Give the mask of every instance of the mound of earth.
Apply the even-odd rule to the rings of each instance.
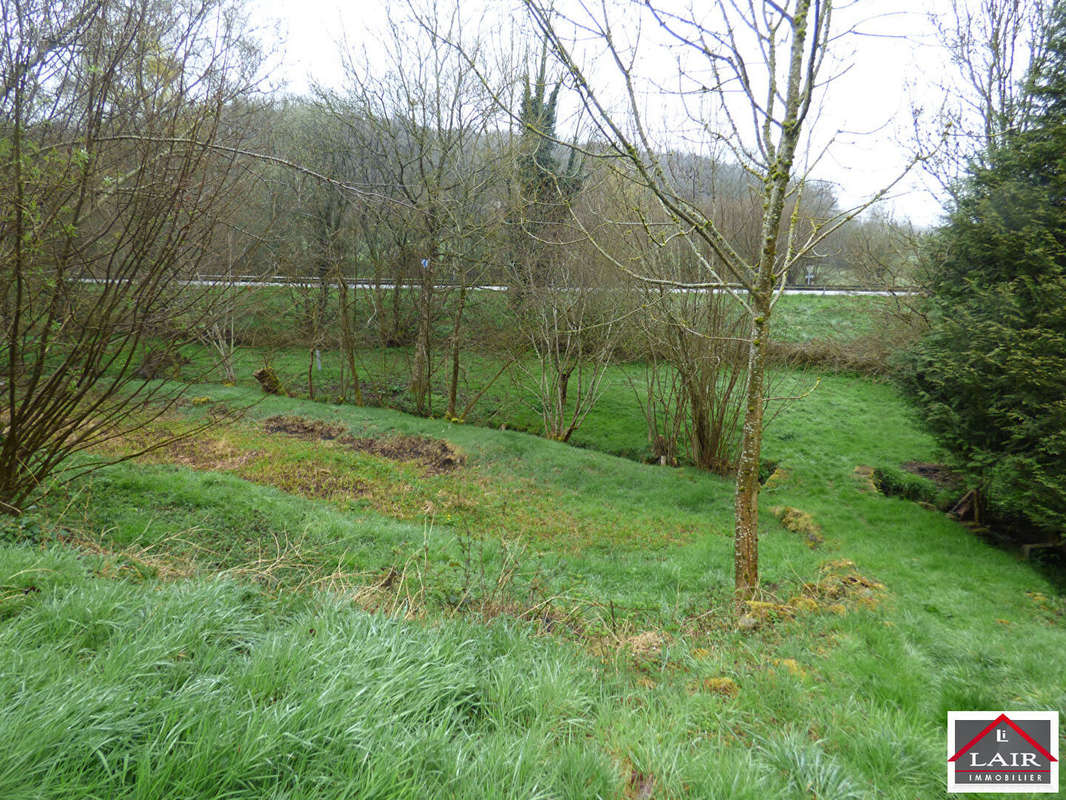
[[[345,428],[322,421],[292,416],[273,416],[264,421],[264,427],[268,432],[285,434],[308,440],[335,441],[354,450],[396,461],[417,463],[432,473],[444,473],[457,469],[465,463],[465,456],[444,440],[414,435],[401,435],[382,437],[354,437],[347,433]]]
[[[343,437],[340,441],[353,449],[397,461],[414,461],[433,472],[448,472],[461,466],[465,461],[464,457],[445,441],[427,437],[402,435],[382,438],[359,438]]]
[[[334,440],[346,435],[346,428],[338,425],[332,425],[324,421],[292,416],[277,415],[264,420],[264,429],[271,433],[282,433],[308,440]]]

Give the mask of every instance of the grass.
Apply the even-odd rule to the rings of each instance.
[[[650,460],[652,456],[637,390],[644,392],[645,370],[639,363],[608,366],[594,407],[570,439],[570,444],[640,461]],[[535,366],[527,363],[529,373],[518,367],[507,371],[489,386],[465,420],[469,424],[540,434],[543,430],[538,396],[534,390]],[[414,413],[408,390],[410,349],[391,348],[383,350],[360,350],[360,367],[370,399],[369,404]],[[236,353],[235,362],[239,387],[258,388],[252,374],[268,356],[287,393],[298,398],[308,398],[307,379],[311,352],[302,348],[270,349],[243,348]],[[487,353],[469,353],[464,356],[459,402],[461,408],[493,380],[510,359]],[[338,351],[320,351],[322,370],[312,369],[315,399],[328,403],[341,403],[342,356]],[[775,397],[794,397],[810,391],[823,376],[815,371],[779,369],[769,388]],[[211,380],[211,355],[206,351],[188,350],[193,362],[183,371],[186,376],[201,380]],[[447,406],[445,377],[443,367],[434,376],[431,415],[442,417]],[[771,403],[772,410],[782,404]]]
[[[94,580],[66,554],[52,553],[22,561],[62,570],[70,588],[52,587],[3,630],[2,673],[26,677],[4,685],[0,732],[5,754],[0,771],[0,792],[4,797],[35,796],[222,797],[308,797],[545,796],[568,786],[608,790],[616,780],[606,755],[567,746],[589,726],[586,709],[600,701],[601,691],[576,655],[500,624],[487,630],[452,623],[421,630],[387,618],[356,614],[340,603],[268,599],[230,580],[163,585],[152,592],[131,583]]]
[[[315,352],[308,345],[303,301],[313,302],[319,295],[276,286],[247,289],[241,296],[241,321],[237,333],[242,345],[235,353],[234,364],[238,385],[256,387],[252,374],[267,362],[276,370],[288,395],[338,403],[351,393],[351,380],[334,336],[340,327],[329,319],[323,325],[325,340]],[[470,414],[469,422],[540,433],[542,425],[536,388],[538,367],[531,361],[522,362],[493,383],[500,369],[510,362],[513,321],[508,315],[505,292],[473,292],[465,314],[464,347],[460,377],[460,408],[489,386]],[[815,340],[841,345],[875,333],[883,310],[893,301],[879,297],[782,296],[776,306],[774,336],[783,345],[801,348]],[[408,390],[414,349],[410,347],[379,348],[374,329],[364,326],[358,332],[357,368],[371,404],[414,412]],[[595,429],[601,438],[609,434],[615,419],[627,420],[640,412],[634,397],[633,382],[643,380],[643,370],[638,364],[611,368],[604,392],[584,429]],[[213,351],[192,346],[183,351],[192,361],[182,371],[183,379],[208,382],[219,379]],[[444,414],[450,361],[443,345],[435,353],[431,404],[434,415]],[[608,442],[605,451],[641,459],[651,453],[642,441],[636,448]],[[444,308],[434,327],[434,342],[448,342],[452,333],[448,311]],[[642,346],[623,337],[617,356],[623,359],[636,357]],[[590,442],[579,429],[574,443],[604,449],[604,441]],[[331,295],[326,307],[332,312],[336,298]]]
[[[755,630],[737,630],[729,615],[732,497],[729,481],[693,470],[656,467],[604,453],[639,448],[645,434],[616,372],[579,449],[516,432],[290,398],[263,398],[247,387],[200,386],[173,426],[221,407],[246,407],[245,420],[145,460],[107,468],[0,530],[0,789],[2,797],[488,797],[927,798],[943,794],[946,711],[956,709],[1034,708],[1066,711],[1066,689],[1056,668],[1066,647],[1066,606],[1059,586],[1031,565],[987,544],[935,511],[877,492],[856,466],[896,469],[905,461],[936,461],[938,451],[890,385],[824,374],[815,392],[788,407],[767,432],[765,455],[780,465],[761,502],[763,596]],[[329,442],[296,439],[265,431],[262,420],[280,414],[316,418],[360,436],[412,434],[446,440],[466,457],[462,467],[440,473]],[[781,526],[769,508],[792,507],[818,525],[821,545]]]
[[[304,331],[321,298],[320,289],[308,287],[262,287],[246,287],[230,294],[230,302],[238,313],[237,333],[243,344],[254,347],[283,346],[306,342]],[[869,296],[820,296],[810,295],[782,295],[775,308],[775,337],[787,342],[801,342],[824,337],[851,339],[873,331],[877,310],[890,306],[891,299]],[[476,291],[468,294],[464,314],[468,335],[477,342],[498,338],[500,329],[510,324],[506,292]],[[328,332],[337,330],[338,290],[330,289],[326,295],[326,316],[321,327]],[[449,310],[446,306],[436,324],[435,341],[446,341],[451,332]],[[406,289],[401,292],[401,313],[409,316],[416,292]],[[363,290],[352,290],[357,308],[368,308],[370,304],[369,292]],[[363,336],[365,345],[374,345],[375,331],[368,325],[356,334]],[[386,292],[386,305],[391,308],[391,292]]]
[[[61,551],[7,551],[3,571],[47,570],[48,584],[0,633],[2,674],[26,676],[3,686],[0,733],[5,755],[0,771],[2,796],[255,797],[620,797],[628,786],[651,782],[658,796],[803,797],[806,785],[860,787],[862,780],[822,747],[793,731],[754,740],[745,713],[728,697],[675,688],[633,689],[619,674],[605,671],[578,650],[505,623],[476,627],[458,620],[417,627],[396,619],[361,614],[327,597],[271,599],[227,579],[152,586],[92,578],[93,561]],[[786,671],[770,670],[751,690],[772,689],[777,697],[797,697],[803,686]]]
[[[779,341],[790,343],[808,342],[817,339],[831,339],[841,341],[848,341],[876,332],[881,313],[895,308],[896,299],[877,296],[844,296],[782,295],[774,309],[774,338]]]

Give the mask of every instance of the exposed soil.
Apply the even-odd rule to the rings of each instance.
[[[452,448],[447,442],[426,437],[416,436],[398,436],[383,438],[347,438],[340,440],[353,449],[397,461],[415,461],[433,473],[443,473],[458,469],[465,461],[465,457]]]
[[[306,440],[335,441],[353,450],[397,461],[417,463],[432,474],[446,473],[461,467],[465,462],[465,456],[445,441],[422,436],[402,435],[383,437],[354,437],[346,433],[345,428],[322,421],[292,416],[274,416],[264,421],[264,428],[269,432],[290,435]]]
[[[293,416],[279,416],[268,417],[264,422],[264,429],[271,433],[282,433],[306,440],[334,440],[346,435],[346,430],[343,426],[333,425],[323,421]]]
[[[951,489],[959,487],[962,483],[960,476],[945,465],[941,464],[922,462],[906,462],[900,466],[906,471],[932,481],[940,488]]]

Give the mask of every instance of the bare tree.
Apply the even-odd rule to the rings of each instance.
[[[567,443],[589,413],[600,396],[604,375],[611,361],[621,328],[619,310],[625,298],[616,281],[604,286],[604,265],[595,253],[573,241],[552,243],[542,239],[537,260],[528,262],[528,273],[523,280],[524,289],[512,306],[520,336],[519,347],[532,349],[536,359],[530,365],[516,352],[514,361],[517,370],[526,377],[541,415],[545,437]]]
[[[557,143],[555,127],[562,78],[550,78],[547,42],[543,43],[539,58],[523,77],[520,108],[511,111],[519,126],[511,140],[510,209],[508,215],[508,261],[509,305],[516,318],[520,349],[531,348],[537,359],[532,365],[515,353],[516,371],[525,377],[543,421],[544,435],[558,441],[568,442],[596,403],[620,328],[616,314],[620,298],[617,275],[608,280],[603,260],[569,221],[571,213],[580,213],[589,225],[607,216],[597,206],[611,200],[610,179],[593,189],[589,185],[589,176],[576,148]]]
[[[417,331],[409,387],[419,414],[432,412],[433,327],[442,310],[442,282],[455,289],[451,320],[448,415],[455,416],[462,325],[468,289],[484,258],[483,245],[497,217],[490,188],[496,172],[489,146],[492,120],[498,112],[491,96],[447,42],[462,40],[462,21],[457,7],[447,13],[433,4],[425,12],[409,7],[407,18],[390,13],[385,38],[386,64],[347,53],[345,63],[348,86],[344,93],[323,93],[323,99],[339,119],[345,120],[364,155],[378,167],[383,191],[395,196],[406,208],[406,221],[415,231],[409,251],[416,292]]]
[[[940,84],[945,103],[938,111],[931,129],[918,129],[919,147],[931,155],[925,161],[925,168],[950,195],[970,163],[1002,144],[1009,133],[1017,131],[1027,118],[1023,82],[1032,67],[1044,58],[1048,0],[951,0],[949,14],[930,15],[940,43],[948,53],[954,72],[946,74]]]
[[[55,472],[70,477],[93,465],[70,456],[142,424],[181,391],[172,384],[144,381],[175,359],[179,344],[192,340],[210,299],[179,284],[220,257],[219,236],[240,193],[241,172],[232,168],[244,129],[236,101],[249,95],[258,65],[255,49],[244,37],[240,8],[226,0],[180,0],[174,3],[102,0],[57,4],[38,0],[12,0],[3,4],[0,55],[0,299],[2,386],[0,460],[0,507],[14,514]],[[148,400],[164,401],[145,412]]]
[[[205,308],[200,316],[200,324],[194,326],[199,334],[199,340],[214,352],[223,382],[231,385],[236,383],[235,356],[238,344],[238,318],[247,308],[248,294],[246,285],[248,278],[247,270],[242,270],[262,241],[259,237],[239,237],[237,230],[231,229],[226,232],[225,243],[219,250],[219,255],[225,271],[220,274],[214,269],[218,264],[211,264],[212,274],[204,278],[211,282],[213,291],[199,294],[204,301]]]
[[[691,282],[663,281],[615,258],[616,265],[646,283],[693,289],[739,287],[735,297],[747,313],[746,376],[742,438],[736,473],[735,512],[735,595],[740,609],[758,590],[758,536],[757,505],[766,384],[766,355],[773,309],[789,267],[856,212],[843,213],[803,229],[784,209],[804,185],[795,168],[823,79],[821,72],[831,45],[832,0],[802,0],[716,3],[680,14],[650,1],[623,4],[632,14],[613,16],[604,3],[577,2],[578,13],[564,18],[547,2],[524,0],[536,28],[546,38],[598,128],[631,179],[651,192],[670,224],[667,230],[648,229],[664,243],[678,237],[689,245],[700,267],[700,276]],[[758,182],[760,215],[755,246],[749,250],[728,235],[721,223],[680,187],[659,155],[664,150],[652,137],[639,70],[641,37],[631,25],[637,15],[672,47],[674,63],[678,63],[677,91],[701,140],[689,144],[725,148]],[[610,92],[587,71],[570,42],[592,39],[603,49],[624,99],[621,109],[611,105]],[[611,22],[620,17],[629,21],[618,27]]]
[[[742,311],[727,293],[714,291],[671,293],[660,287],[647,287],[646,313],[642,320],[649,347],[656,360],[677,375],[677,387],[655,374],[653,382],[668,393],[666,397],[656,399],[669,419],[682,421],[678,432],[684,434],[692,464],[704,469],[727,475],[735,469],[742,413],[738,401],[744,389],[747,339]],[[662,454],[676,453],[679,442],[664,438],[655,440]]]
[[[353,218],[366,207],[388,201],[372,201],[344,187],[324,182],[314,176],[283,167],[274,170],[275,191],[286,206],[288,224],[279,231],[278,256],[291,274],[308,279],[290,288],[295,304],[301,308],[303,340],[308,347],[308,395],[314,397],[314,373],[321,370],[321,349],[336,342],[344,356],[342,375],[347,366],[354,403],[362,406],[363,400],[353,324],[355,302],[344,272],[353,272],[358,258]],[[358,140],[352,138],[349,126],[318,104],[298,100],[287,103],[275,116],[275,147],[283,149],[294,160],[347,185],[369,183]],[[330,303],[332,289],[337,288],[335,310]]]

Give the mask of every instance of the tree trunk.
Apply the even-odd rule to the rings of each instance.
[[[512,357],[510,361],[504,362],[495,374],[478,392],[468,403],[459,417],[462,422],[481,398],[496,381],[518,358]]]
[[[411,391],[419,414],[424,415],[431,414],[430,394],[431,324],[432,294],[433,290],[432,262],[422,268],[419,308],[418,332],[416,340],[414,359],[412,364]]]
[[[766,311],[761,310],[763,304],[759,303],[760,310],[753,322],[751,343],[749,349],[746,402],[742,442],[736,477],[735,501],[734,565],[735,569],[735,601],[740,612],[745,602],[754,598],[758,588],[758,517],[759,471],[761,451],[764,403],[765,363],[765,345],[769,331],[768,302]]]
[[[404,276],[398,274],[394,281],[391,295],[392,307],[389,319],[386,337],[386,347],[393,347],[399,346],[402,338],[406,338],[406,336],[401,337],[401,331],[400,327],[401,317],[401,303],[404,284]]]
[[[355,354],[355,341],[349,314],[350,309],[349,302],[349,287],[343,275],[338,269],[338,277],[340,306],[339,310],[341,327],[342,341],[349,370],[351,374],[353,386],[353,395],[354,405],[363,406],[364,402],[360,381],[356,367]]]
[[[797,258],[834,230],[835,226],[816,227],[805,244],[786,236],[786,256],[777,264],[777,243],[796,150],[819,83],[818,74],[830,42],[829,25],[834,3],[817,0],[797,0],[793,3],[733,3],[701,4],[722,10],[722,29],[714,30],[671,9],[660,9],[652,0],[637,5],[647,7],[656,22],[680,44],[708,59],[712,71],[724,70],[723,80],[735,81],[751,102],[753,149],[731,110],[732,101],[721,98],[738,145],[754,157],[747,169],[762,176],[762,216],[757,260],[751,262],[722,231],[717,222],[694,207],[690,199],[674,190],[668,171],[650,151],[649,138],[640,122],[642,112],[636,92],[629,92],[629,109],[635,121],[636,137],[629,137],[628,126],[609,114],[570,51],[567,39],[554,27],[555,7],[546,0],[524,0],[524,4],[583,96],[585,108],[591,110],[616,151],[625,155],[636,171],[635,183],[652,191],[677,225],[676,233],[694,247],[707,246],[721,264],[712,271],[716,283],[723,276],[733,279],[747,290],[751,337],[748,349],[743,431],[735,494],[735,600],[738,611],[758,593],[757,498],[765,387],[765,351],[768,343],[775,279]],[[628,88],[634,85],[636,49],[618,48],[606,32],[601,39]],[[734,59],[749,33],[758,41],[763,59],[747,63]],[[592,19],[589,30],[610,27],[586,6],[582,6]],[[787,78],[781,72],[781,47],[788,42]],[[630,267],[616,261],[629,275]]]
[[[372,286],[370,295],[380,344],[382,348],[391,346],[390,335],[385,306],[385,291],[382,286],[382,271],[380,261],[375,257],[373,261],[373,269]],[[393,282],[398,282],[398,276]]]
[[[449,385],[449,392],[446,418],[451,420],[456,418],[457,387],[460,369],[460,339],[462,320],[466,297],[466,286],[461,286],[459,291],[458,306],[456,312],[451,341],[451,373]]]
[[[686,390],[689,396],[690,414],[692,425],[692,439],[691,443],[693,459],[698,468],[711,470],[714,459],[715,449],[713,445],[711,430],[709,424],[709,412],[706,395],[699,385],[699,375],[687,375],[685,379]],[[687,368],[693,368],[693,365],[683,365]]]
[[[803,78],[803,59],[811,0],[799,0],[795,11],[785,115],[780,146],[764,180],[764,210],[760,239],[762,243],[754,285],[749,294],[752,317],[752,337],[749,345],[746,402],[741,453],[736,480],[734,546],[735,570],[735,603],[739,614],[745,602],[754,599],[758,589],[758,514],[759,472],[762,438],[765,384],[765,352],[769,336],[777,257],[777,244],[794,157],[800,134]]]
[[[316,314],[316,339],[318,334],[318,330],[325,321],[328,307],[329,281],[329,275],[331,271],[332,273],[330,260],[324,259],[319,263],[318,274],[319,287]]]
[[[568,398],[569,383],[574,367],[571,367],[560,371],[559,376],[559,392],[560,414],[560,419],[565,417]]]

